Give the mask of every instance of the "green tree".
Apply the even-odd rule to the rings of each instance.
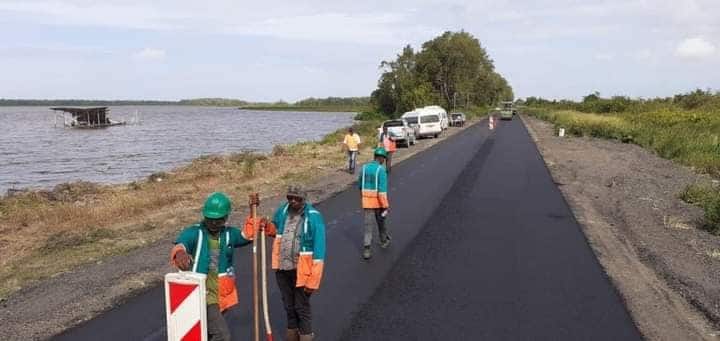
[[[429,104],[438,104],[448,109],[457,104],[464,106],[474,105],[489,105],[501,100],[512,100],[515,96],[506,79],[496,72],[492,61],[478,40],[468,33],[462,32],[447,32],[423,44],[421,52],[415,53],[411,46],[405,46],[395,60],[381,62],[383,72],[378,82],[378,87],[372,94],[372,103],[379,111],[391,116]]]

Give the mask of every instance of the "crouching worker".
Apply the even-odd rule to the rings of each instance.
[[[287,317],[287,329],[286,340],[293,341],[309,341],[313,339],[312,317],[310,302],[310,297],[319,287],[323,272],[325,252],[325,225],[322,215],[308,202],[306,193],[298,186],[289,186],[287,193],[287,202],[282,203],[275,213],[271,223],[264,219],[260,222],[260,229],[265,231],[267,235],[274,238],[272,250],[272,267],[276,272],[277,283],[281,293]],[[259,198],[251,197],[251,204],[259,205]]]
[[[233,261],[234,248],[249,244],[254,234],[252,230],[252,224],[246,226],[242,231],[238,228],[225,225],[231,210],[231,200],[224,194],[216,191],[208,197],[202,210],[203,220],[184,229],[177,238],[171,252],[171,264],[183,271],[191,271],[206,274],[208,340],[231,340],[231,335],[223,314],[227,309],[237,304],[238,300],[235,284]]]

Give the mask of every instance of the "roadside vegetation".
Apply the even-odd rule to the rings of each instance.
[[[626,143],[633,143],[653,151],[662,157],[681,163],[716,179],[720,178],[720,93],[713,93],[709,91],[695,90],[695,91],[666,98],[646,99],[632,99],[625,97],[602,98],[598,92],[584,97],[581,102],[563,101],[551,101],[540,98],[530,97],[521,102],[528,108],[527,113],[539,118],[553,123],[556,128],[564,128],[568,134],[579,136],[587,136],[619,140]],[[705,213],[704,227],[712,233],[720,234],[720,188],[716,184],[697,184],[690,187],[680,195],[682,199],[703,208]]]

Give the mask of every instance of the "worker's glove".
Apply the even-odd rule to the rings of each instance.
[[[381,213],[381,215],[380,213],[381,217],[386,218],[389,212],[389,210],[388,209],[384,209]]]
[[[249,201],[248,203],[250,207],[255,206],[259,206],[260,204],[260,200],[259,195],[258,193],[254,193],[249,195]]]
[[[262,217],[258,225],[259,227],[259,232],[264,232],[267,236],[271,237],[275,237],[276,233],[277,233],[275,225],[271,222],[269,221],[268,217]]]
[[[187,271],[191,269],[193,261],[192,257],[186,252],[183,250],[179,250],[175,253],[174,262],[178,269],[182,270],[183,271]]]

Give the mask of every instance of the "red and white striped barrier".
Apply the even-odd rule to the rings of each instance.
[[[168,341],[207,341],[206,291],[205,283],[206,279],[206,274],[189,272],[182,272],[178,273],[168,273],[165,277],[165,291],[167,330]]]

